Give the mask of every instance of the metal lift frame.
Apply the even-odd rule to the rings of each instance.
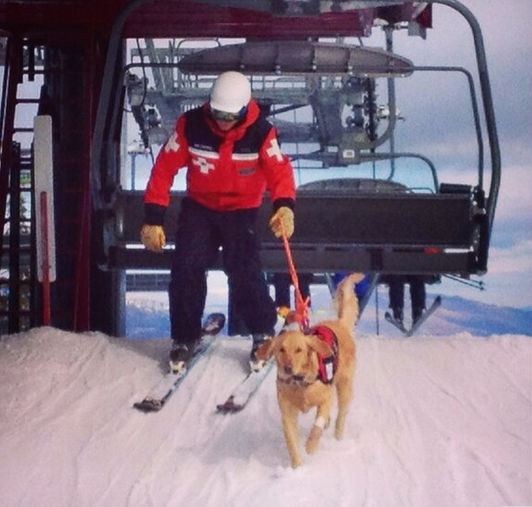
[[[501,161],[485,51],[480,25],[471,11],[456,0],[428,0],[432,4],[443,4],[459,12],[468,22],[473,36],[486,129],[491,157],[491,178],[489,191],[485,197],[483,187],[483,154],[479,159],[480,185],[476,187],[450,185],[433,195],[398,194],[384,195],[322,193],[318,195],[301,192],[298,196],[298,227],[292,241],[296,263],[301,271],[326,272],[349,269],[385,273],[412,273],[453,274],[466,278],[473,274],[480,275],[486,273],[490,239],[500,183]],[[120,269],[148,267],[166,269],[170,266],[171,250],[159,255],[126,246],[138,237],[142,210],[140,193],[119,191],[115,185],[116,170],[112,161],[115,155],[109,140],[116,129],[116,91],[121,85],[121,65],[122,29],[128,17],[136,8],[148,4],[151,0],[135,0],[128,5],[117,18],[111,36],[93,138],[92,175],[93,203],[101,218],[102,237],[111,239],[101,241],[105,268]],[[269,202],[264,203],[258,223],[265,225],[258,231],[263,243],[263,260],[266,271],[285,270],[282,245],[271,237],[265,226],[270,208]],[[169,236],[184,193],[174,193],[168,215]],[[376,0],[363,3],[374,7],[390,5],[386,0]],[[346,217],[357,217],[341,230],[330,225],[347,222]],[[405,224],[417,224],[414,229]]]

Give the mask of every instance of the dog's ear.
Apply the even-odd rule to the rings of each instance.
[[[311,349],[312,349],[323,357],[327,357],[332,355],[333,351],[329,344],[325,341],[319,338],[319,336],[312,334],[307,337],[308,343]]]
[[[256,356],[258,359],[266,361],[271,357],[273,353],[278,341],[278,337],[274,337],[267,340],[258,348],[256,352]]]

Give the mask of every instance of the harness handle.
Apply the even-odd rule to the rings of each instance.
[[[309,326],[308,308],[310,297],[303,299],[299,285],[298,277],[288,239],[283,226],[282,222],[280,222],[281,234],[284,248],[287,259],[291,279],[295,292],[295,310],[296,318],[303,332],[308,332]]]

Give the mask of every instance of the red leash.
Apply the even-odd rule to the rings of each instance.
[[[281,231],[283,243],[287,259],[291,279],[295,292],[295,317],[303,332],[307,332],[309,327],[308,307],[310,298],[308,297],[304,300],[301,293],[299,285],[298,277],[288,239],[285,233],[282,223],[281,224]]]

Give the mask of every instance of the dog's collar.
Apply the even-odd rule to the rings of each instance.
[[[281,332],[290,331],[300,331],[302,330],[300,325],[299,322],[295,321],[290,322],[289,324],[288,320],[283,327],[281,331]]]
[[[316,376],[312,379],[306,379],[305,377],[297,376],[292,375],[287,377],[284,377],[278,374],[277,376],[277,380],[282,383],[287,385],[302,386],[309,386],[313,384],[318,380],[318,376]]]

